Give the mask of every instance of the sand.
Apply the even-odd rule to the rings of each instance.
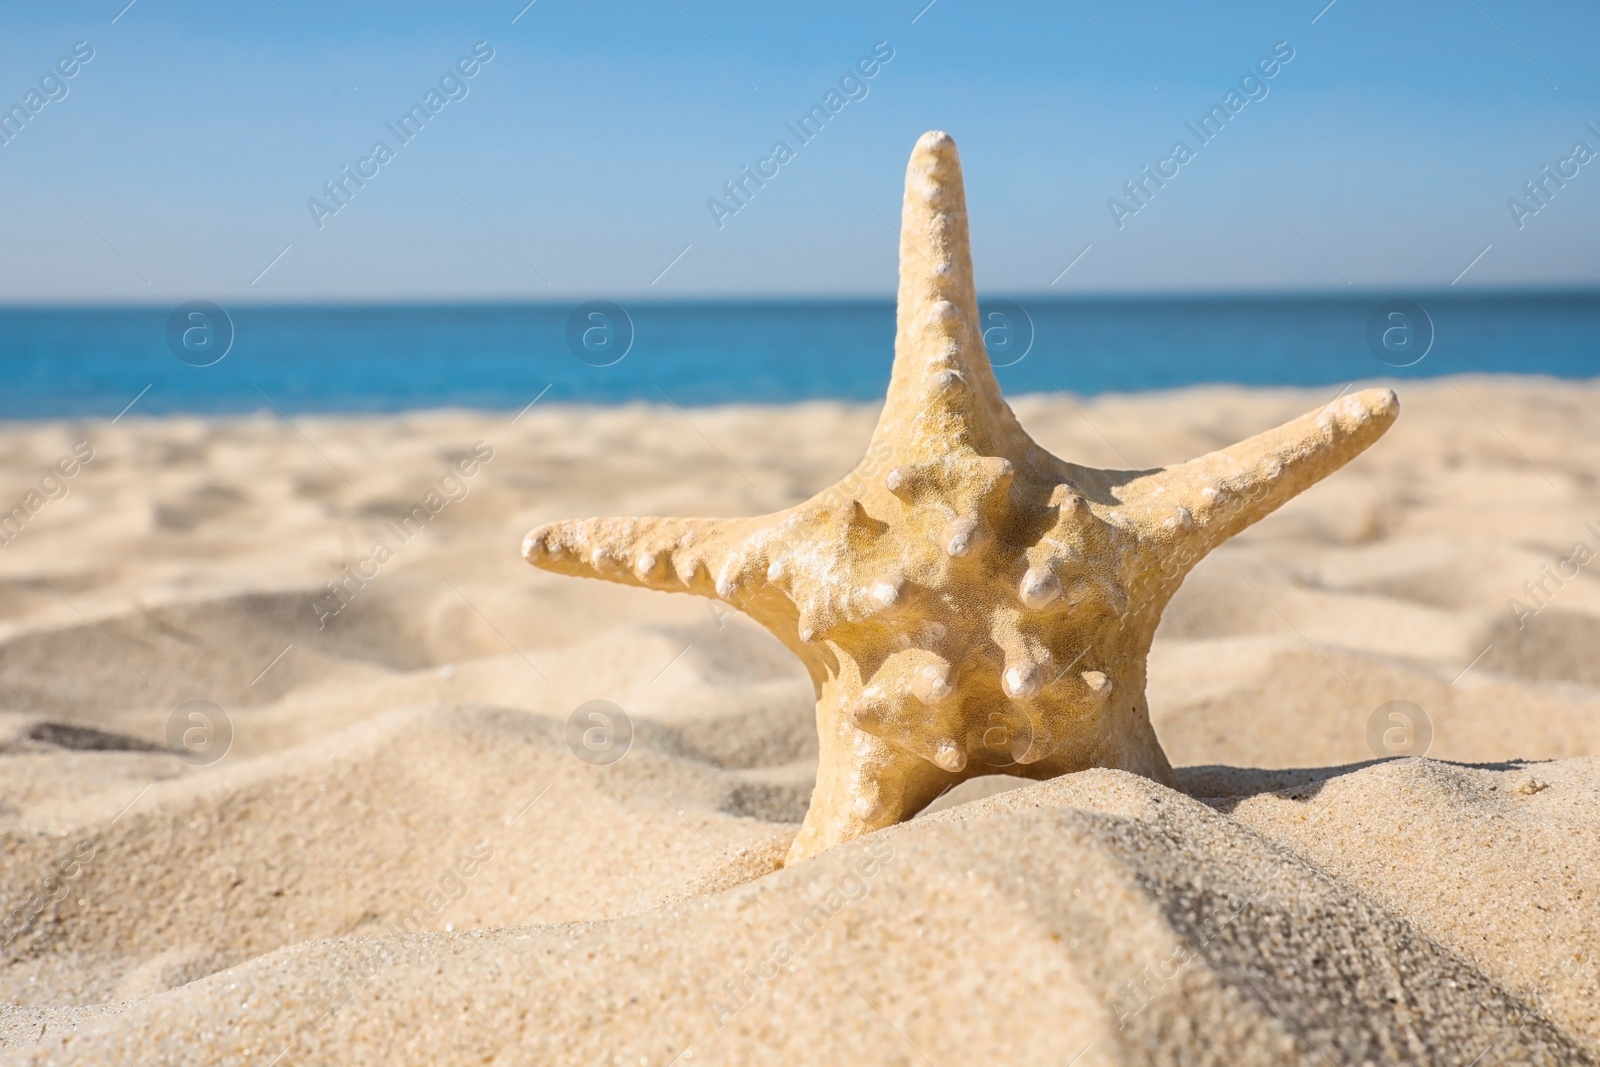
[[[846,473],[870,435],[874,406],[690,409],[537,405],[521,417],[444,411],[400,416],[56,421],[0,426],[0,512],[41,493],[0,561],[0,1050],[25,1064],[695,1064],[1594,1063],[1600,1053],[1600,562],[1572,562],[1575,541],[1600,551],[1600,386],[1511,377],[1398,384],[1403,417],[1374,449],[1199,565],[1167,613],[1151,655],[1151,714],[1185,792],[1107,769],[1029,785],[1008,778],[971,781],[915,820],[781,870],[816,771],[812,695],[799,665],[762,630],[703,601],[543,575],[519,559],[521,533],[547,520],[589,514],[748,514],[789,506]],[[1026,428],[1057,455],[1113,468],[1177,462],[1311,410],[1335,391],[1209,388],[1134,397],[1014,399]],[[590,699],[614,701],[632,719],[632,747],[608,766],[574,757],[567,717]],[[1431,734],[1424,758],[1375,758],[1408,742],[1394,700]],[[393,527],[432,491],[438,512],[407,541]],[[177,759],[166,738],[204,727],[213,747]],[[374,576],[331,600],[324,585],[348,566]]]

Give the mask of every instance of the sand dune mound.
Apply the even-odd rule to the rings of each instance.
[[[107,1062],[110,1048],[141,1062],[258,1062],[284,1050],[305,1061],[389,1063],[429,1055],[453,1062],[669,1062],[691,1048],[694,1062],[1044,1062],[1125,1063],[1469,1062],[1485,1051],[1505,1063],[1588,1063],[1600,1039],[1591,995],[1549,1000],[1560,965],[1519,992],[1517,976],[1555,947],[1554,942],[1456,946],[1465,919],[1533,902],[1502,897],[1505,885],[1447,877],[1449,848],[1432,849],[1417,865],[1454,896],[1455,919],[1426,919],[1432,903],[1402,889],[1391,907],[1359,883],[1367,822],[1384,818],[1442,777],[1458,799],[1462,790],[1506,793],[1505,803],[1593,807],[1597,767],[1574,760],[1542,771],[1561,782],[1524,799],[1514,784],[1528,773],[1389,763],[1233,800],[1234,816],[1120,771],[1090,772],[963,805],[733,888],[605,921],[518,925],[482,871],[461,903],[473,915],[498,910],[496,928],[472,934],[358,936],[299,944],[137,1003],[106,1019],[47,1035],[26,1062]],[[1600,946],[1600,912],[1590,894],[1565,931],[1568,947],[1588,957]],[[665,859],[623,854],[631,840],[605,808],[588,816],[622,864]],[[1538,844],[1517,835],[1494,848],[1492,865],[1515,870],[1538,856]],[[541,821],[575,815],[552,795]],[[1594,885],[1593,849],[1572,873]],[[325,831],[319,848],[339,856],[337,835]],[[381,873],[357,867],[350,877],[376,883]],[[1471,819],[1455,813],[1437,822],[1460,829]],[[313,812],[295,812],[309,827],[322,828]],[[491,863],[522,861],[506,848]]]
[[[572,758],[559,721],[488,706],[394,711],[317,742],[204,775],[175,776],[140,789],[34,808],[34,820],[51,828],[8,832],[5,900],[25,898],[29,872],[55,870],[62,887],[14,928],[5,999],[20,1003],[126,997],[154,992],[307,938],[392,929],[412,932],[596,919],[639,910],[776,864],[771,850],[788,844],[791,829],[726,815],[752,783],[712,764],[656,752],[644,742],[616,767],[591,767]],[[627,877],[634,870],[652,871],[648,885]],[[564,832],[581,824],[593,833]]]

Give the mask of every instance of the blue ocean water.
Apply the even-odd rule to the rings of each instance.
[[[281,412],[385,412],[446,406],[517,410],[543,392],[545,402],[776,403],[815,398],[878,399],[888,380],[895,329],[892,300],[640,303],[594,307],[567,304],[338,306],[198,308],[0,309],[0,418],[112,417],[138,396],[131,414]],[[1406,378],[1473,372],[1537,373],[1567,378],[1600,377],[1600,297],[1600,292],[1413,297],[1413,305],[1388,308],[1384,297],[1027,298],[986,302],[981,310],[1001,385],[1008,393],[1140,391],[1204,383],[1330,385],[1383,376]]]

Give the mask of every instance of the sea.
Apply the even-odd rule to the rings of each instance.
[[[532,403],[780,404],[814,399],[877,400],[884,395],[892,360],[896,313],[892,299],[755,301],[571,301],[563,303],[327,306],[220,306],[197,300],[180,306],[0,308],[0,419],[149,417],[168,414],[379,413],[446,407],[520,411]],[[980,304],[985,339],[1006,394],[1138,392],[1214,382],[1254,386],[1337,386],[1373,378],[1404,379],[1471,373],[1544,375],[1572,380],[1600,376],[1600,290],[1535,293],[1071,298],[1018,296]]]

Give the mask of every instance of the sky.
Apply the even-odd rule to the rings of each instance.
[[[287,0],[54,0],[49,4],[0,3],[0,107],[23,106],[0,143],[0,304],[529,300],[892,295],[904,163],[922,131],[942,128],[956,138],[964,162],[978,286],[985,292],[1068,295],[1282,290],[1344,292],[1593,287],[1600,279],[1600,161],[1577,162],[1576,143],[1600,153],[1600,8],[1592,3],[1465,0],[1112,4],[1107,0],[996,4],[957,0],[772,5],[701,0],[556,0],[437,3]],[[741,204],[723,191],[746,165],[772,175]],[[1174,175],[1136,201],[1123,190],[1145,167]],[[323,188],[347,168],[371,175],[336,202]],[[389,129],[417,103],[429,118],[408,142]],[[789,128],[818,104],[830,117],[805,143]],[[1228,121],[1208,142],[1189,129],[1217,104]],[[1548,168],[1571,175],[1535,201],[1523,189]]]

